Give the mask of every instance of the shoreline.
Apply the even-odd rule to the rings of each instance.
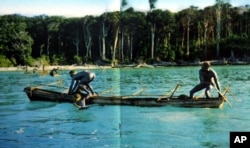
[[[23,66],[11,67],[0,67],[0,72],[9,71],[50,71],[53,69],[58,68],[58,70],[82,70],[99,69],[103,69],[122,68],[148,68],[167,67],[173,67],[192,66],[198,66],[201,64],[199,63],[194,63],[176,64],[171,63],[165,64],[158,64],[160,65],[149,64],[143,63],[145,64],[131,65],[121,65],[118,67],[113,67],[109,65],[104,66],[96,65],[87,65],[83,66],[69,65],[62,65],[46,66],[43,68],[42,66],[38,67],[32,67],[28,66],[28,67]],[[211,61],[212,66],[237,66],[246,65],[250,65],[250,63],[212,63]]]
[[[45,71],[49,71],[55,68],[59,68],[59,70],[79,70],[83,69],[81,70],[96,69],[104,69],[113,68],[110,66],[103,66],[91,65],[83,66],[67,65],[58,65],[54,66],[46,66],[43,68],[42,66],[38,67],[32,67],[28,66],[27,69],[27,70],[25,66],[9,67],[0,67],[0,72],[9,71]]]

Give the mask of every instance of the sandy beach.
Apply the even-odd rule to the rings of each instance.
[[[49,71],[55,68],[59,68],[59,70],[79,70],[83,69],[81,70],[92,69],[104,69],[111,68],[111,66],[106,66],[90,65],[83,66],[67,65],[60,65],[56,66],[45,66],[44,70]],[[25,71],[25,66],[19,66],[15,67],[0,67],[0,72],[3,71]],[[43,69],[43,67],[42,66],[38,67],[29,67],[28,65],[27,70],[27,71],[31,71],[35,70],[42,71]]]

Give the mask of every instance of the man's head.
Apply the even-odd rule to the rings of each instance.
[[[210,65],[210,63],[208,62],[203,62],[202,67],[202,69],[207,70],[209,69]]]
[[[73,70],[72,69],[69,73],[69,74],[71,77],[77,73]]]

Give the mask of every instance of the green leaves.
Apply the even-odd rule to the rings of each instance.
[[[23,21],[23,17],[19,16],[3,16],[0,21],[1,21],[1,26],[0,35],[1,40],[0,41],[0,52],[8,58],[12,58],[16,59],[10,61],[15,61],[18,63],[12,62],[12,65],[18,64],[22,64],[22,65],[26,64],[26,59],[31,53],[31,47],[33,43],[33,39],[28,35],[28,32],[26,32],[26,22]]]
[[[44,56],[46,57],[44,63],[49,64],[69,64],[91,62],[104,59],[106,60],[134,62],[140,57],[147,59],[158,58],[164,61],[170,61],[187,60],[192,61],[198,58],[202,60],[210,60],[216,56],[215,42],[216,38],[216,11],[217,5],[207,7],[201,10],[193,6],[175,13],[171,12],[167,10],[155,9],[155,4],[157,0],[144,1],[150,4],[150,10],[147,12],[138,11],[131,7],[127,9],[128,4],[126,0],[121,0],[121,11],[107,12],[99,16],[85,16],[81,18],[66,18],[58,16],[47,16],[43,15],[32,17],[27,17],[14,14],[10,15],[0,16],[0,52],[1,58],[7,58],[7,60],[1,62],[12,65],[19,65],[30,64],[33,58],[38,60]],[[221,18],[220,47],[221,57],[230,57],[232,50],[237,58],[250,56],[249,42],[250,30],[250,12],[248,7],[233,7],[229,4],[221,3]]]

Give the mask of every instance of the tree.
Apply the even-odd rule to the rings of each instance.
[[[37,58],[42,56],[42,54],[45,54],[45,46],[47,39],[47,27],[46,20],[47,20],[49,16],[44,15],[40,15],[32,18],[28,18],[26,21],[27,25],[27,30],[34,41],[33,45],[32,46],[32,57]]]
[[[220,54],[220,45],[219,47],[220,41],[221,25],[221,5],[223,1],[224,0],[216,0],[216,6],[217,4],[216,11],[216,57],[219,58]]]
[[[92,39],[91,30],[90,26],[97,21],[91,16],[88,16],[84,18],[83,21],[83,27],[84,39],[86,50],[86,56],[87,60],[89,58],[91,58],[91,51]]]
[[[155,23],[153,22],[151,22],[151,59],[155,58],[154,57],[154,47],[155,45],[154,46],[155,42],[154,44],[155,36]],[[149,0],[150,12],[152,12],[155,8],[155,3],[158,1],[156,0]]]
[[[107,17],[107,13],[105,13],[99,17],[100,27],[100,31],[101,45],[102,45],[100,49],[100,53],[102,54],[100,54],[103,60],[106,60],[106,42],[105,38],[107,37],[110,26],[111,25],[106,25],[107,19],[108,19]]]
[[[155,15],[154,16],[154,21],[156,26],[155,35],[155,40],[157,41],[155,47],[155,52],[157,57],[165,60],[169,60],[171,56],[170,53],[173,55],[174,51],[171,47],[171,37],[174,30],[174,26],[175,20],[174,16],[171,12],[167,10],[163,11],[158,9],[159,10],[154,10]],[[172,57],[171,59],[173,59]]]
[[[26,27],[25,18],[21,16],[17,15],[13,15],[15,16],[9,16],[1,17],[1,21],[0,23],[1,27],[0,32],[0,50],[2,55],[6,55],[13,64],[14,65],[20,64],[24,65],[29,64],[27,60],[31,55],[31,47],[33,43],[33,39],[28,35],[28,32],[26,32]]]
[[[82,51],[83,44],[82,39],[83,41],[83,34],[82,29],[81,18],[68,18],[63,21],[60,26],[60,32],[61,36],[60,41],[61,50],[62,52],[57,55],[65,56],[69,63],[70,62],[75,63],[75,61],[73,57],[76,55],[78,58],[82,53],[83,55],[83,49]]]
[[[199,15],[199,20],[202,20],[201,25],[202,23],[203,29],[203,36],[202,43],[204,50],[204,56],[205,60],[209,59],[208,55],[209,55],[213,57],[217,56],[216,55],[212,55],[211,46],[216,42],[214,42],[216,39],[214,37],[216,25],[216,10],[214,6],[208,6],[210,7],[206,7]]]
[[[120,56],[118,57],[122,60],[120,61],[124,61],[124,50],[123,52],[124,46],[124,38],[123,21],[124,17],[123,13],[124,9],[127,5],[128,4],[126,0],[121,0],[120,11],[120,30],[119,34],[120,32],[120,35],[119,46],[120,44],[119,48],[119,52]]]
[[[52,57],[52,55],[58,53],[60,44],[60,36],[59,32],[60,26],[63,20],[63,19],[64,18],[60,17],[54,16],[56,17],[51,17],[46,20],[47,22],[47,39],[46,54],[48,58]],[[53,49],[54,53],[53,52],[50,56],[50,52],[51,48]],[[57,52],[55,51],[58,50]]]
[[[189,57],[190,53],[190,28],[194,21],[195,14],[197,10],[197,7],[191,6],[190,8],[182,10],[180,13],[180,21],[182,28],[183,26],[182,41],[182,49],[184,45],[184,41],[185,39],[184,34],[186,34],[186,56]]]
[[[220,6],[217,4],[198,10],[194,6],[175,13],[172,13],[167,10],[155,9],[156,0],[148,0],[150,9],[147,13],[139,11],[135,11],[132,7],[126,8],[127,4],[127,0],[122,0],[120,6],[120,11],[110,12],[106,12],[100,16],[87,16],[80,18],[68,18],[42,15],[33,17],[28,17],[17,15],[10,15],[0,16],[0,57],[5,57],[9,59],[5,61],[1,61],[8,65],[28,64],[33,58],[40,59],[47,59],[46,64],[68,64],[77,62],[81,64],[84,57],[99,60],[99,59],[107,61],[112,58],[113,64],[117,64],[118,60],[122,62],[133,62],[139,59],[152,59],[172,61],[193,60],[197,59],[204,60],[209,60],[223,57],[227,58],[233,55],[237,58],[242,59],[249,59],[249,55],[250,17],[250,11],[249,6],[233,7],[229,4],[223,2],[228,0],[217,0]],[[220,9],[220,19],[217,18]]]
[[[128,50],[125,51],[125,56],[128,61],[131,61],[137,57],[135,57],[133,56],[134,50],[135,49],[139,50],[138,46],[136,46],[135,42],[137,42],[144,37],[145,37],[143,32],[145,32],[145,14],[140,12],[135,12],[133,8],[129,8],[125,11],[124,12],[124,19],[123,26],[125,39],[124,40],[125,43],[124,48]],[[136,48],[134,47],[135,45],[136,47]]]

